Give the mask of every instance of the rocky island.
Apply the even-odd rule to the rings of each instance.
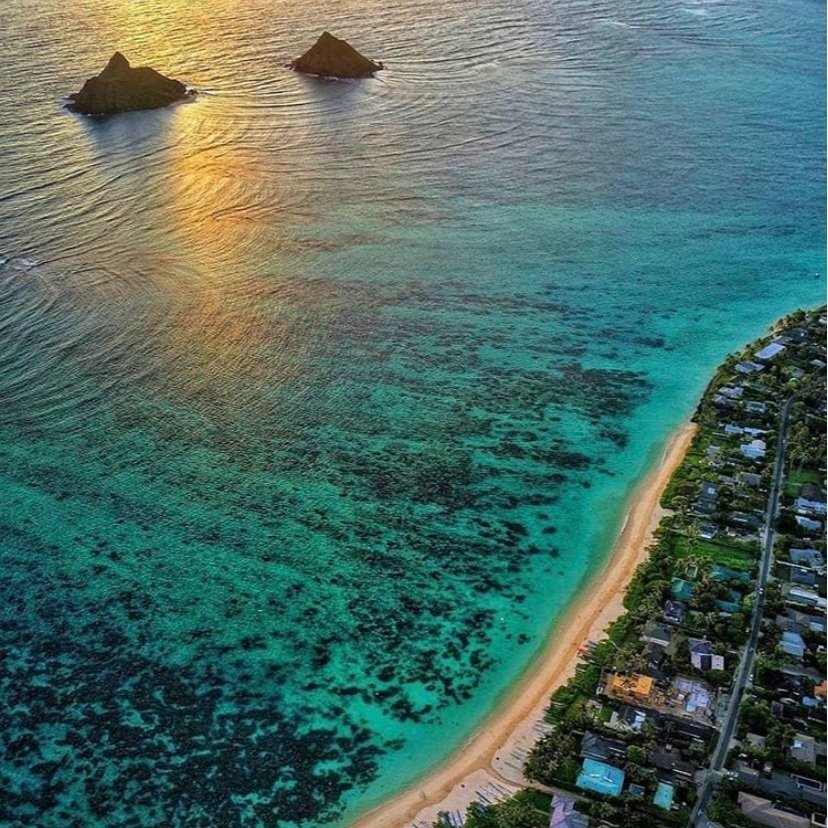
[[[100,115],[159,108],[188,97],[191,93],[183,83],[163,75],[149,67],[131,67],[127,58],[117,51],[100,74],[87,80],[79,92],[71,95],[68,107],[73,111],[90,115]]]
[[[383,64],[365,57],[345,41],[337,38],[325,31],[311,48],[298,58],[287,65],[298,72],[320,76],[347,79],[359,78],[372,76],[376,71],[383,69]]]

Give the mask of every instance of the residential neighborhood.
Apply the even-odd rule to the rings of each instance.
[[[826,317],[823,311],[798,312],[782,321],[769,336],[727,360],[713,379],[695,414],[698,430],[690,451],[663,494],[662,505],[669,510],[656,531],[648,559],[639,568],[624,598],[627,612],[610,626],[605,639],[586,646],[576,675],[552,695],[546,718],[548,729],[526,759],[525,772],[533,787],[513,799],[532,798],[523,822],[513,820],[504,804],[472,809],[464,824],[497,828],[544,826],[721,826],[824,826],[826,817],[826,547],[825,428]]]

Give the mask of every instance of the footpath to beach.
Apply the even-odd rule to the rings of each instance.
[[[588,640],[599,640],[607,626],[622,614],[624,593],[639,564],[645,559],[652,536],[665,512],[659,504],[662,492],[684,457],[696,432],[695,424],[687,422],[673,434],[659,462],[636,490],[625,522],[606,565],[554,628],[545,649],[505,702],[495,710],[468,742],[443,764],[407,790],[357,819],[351,828],[403,828],[410,825],[430,826],[441,811],[464,813],[470,803],[478,800],[478,794],[498,800],[527,784],[522,772],[523,758],[544,728],[543,715],[552,692],[574,674],[579,658],[579,650]]]

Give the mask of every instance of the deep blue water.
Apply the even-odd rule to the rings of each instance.
[[[0,6],[0,400],[0,790],[0,824],[11,826],[335,826],[409,782],[461,743],[538,651],[555,619],[607,553],[634,484],[694,403],[716,363],[787,311],[823,301],[825,264],[825,6],[814,2],[610,2],[406,4],[306,4],[100,0],[29,0]],[[67,114],[60,104],[117,49],[199,88],[196,103],[100,121]],[[328,27],[389,67],[373,81],[340,84],[297,77],[281,67]]]

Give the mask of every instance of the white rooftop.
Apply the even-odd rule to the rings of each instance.
[[[772,342],[756,353],[756,358],[763,360],[770,360],[785,350],[785,346],[777,342]]]

